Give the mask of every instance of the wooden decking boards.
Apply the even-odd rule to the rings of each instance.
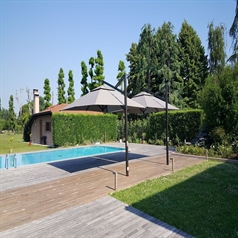
[[[44,237],[47,233],[52,235],[50,237],[67,237],[67,229],[71,228],[72,234],[81,234],[80,237],[94,236],[93,230],[95,233],[95,237],[121,237],[127,234],[131,237],[144,237],[148,234],[153,235],[152,231],[156,230],[155,227],[147,230],[146,226],[151,226],[151,218],[144,221],[133,221],[127,218],[141,212],[139,211],[131,212],[133,208],[125,214],[121,214],[119,207],[126,205],[122,203],[113,203],[107,195],[109,193],[114,192],[114,171],[118,172],[117,179],[117,186],[118,190],[126,188],[146,180],[171,173],[171,165],[166,165],[165,160],[165,156],[160,154],[159,156],[146,157],[129,161],[130,169],[130,173],[129,177],[125,176],[125,162],[115,163],[87,170],[70,173],[46,164],[32,167],[32,172],[36,173],[37,169],[41,168],[40,172],[42,176],[39,182],[33,180],[27,184],[24,178],[22,182],[18,179],[18,187],[11,187],[12,182],[8,174],[4,182],[4,175],[8,172],[14,174],[12,179],[19,178],[16,173],[26,176],[23,172],[24,168],[19,168],[13,171],[4,171],[1,175],[1,186],[7,186],[9,185],[10,189],[3,189],[0,193],[0,237],[13,237],[4,235],[16,231],[17,237],[27,237],[27,233],[30,237]],[[203,158],[176,155],[178,154],[172,154],[175,161],[175,171],[188,166],[202,162]],[[165,231],[167,237],[173,234],[172,227]],[[75,215],[69,211],[76,211],[81,214],[77,219],[72,217]],[[32,177],[30,165],[26,172]],[[33,229],[31,225],[40,223],[40,225]],[[115,229],[119,229],[118,236],[114,233]],[[179,231],[176,230],[175,237],[179,237]],[[50,174],[50,171],[57,172],[55,176]],[[115,211],[119,212],[116,216],[112,215]],[[98,203],[89,203],[98,199]],[[22,227],[28,227],[23,233]],[[44,167],[47,175],[44,178]],[[61,217],[60,213],[64,213],[64,218]],[[144,214],[136,217],[143,218]],[[103,210],[106,206],[110,210]],[[164,229],[159,229],[158,234]],[[100,209],[96,204],[100,203]],[[53,228],[50,228],[51,221]],[[40,177],[35,175],[36,179]],[[18,234],[26,234],[21,236]],[[75,219],[78,221],[71,221]]]
[[[150,216],[115,199],[109,196],[106,196],[93,202],[73,207],[40,219],[0,233],[4,237],[15,237],[19,238],[32,237],[114,237],[165,237],[173,238],[186,237],[192,238],[193,237],[173,227]]]

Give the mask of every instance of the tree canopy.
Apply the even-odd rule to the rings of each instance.
[[[225,49],[225,42],[224,37],[225,27],[222,23],[218,26],[214,26],[213,22],[211,22],[208,26],[209,31],[208,32],[208,43],[209,57],[209,61],[210,73],[213,74],[220,75],[222,72],[225,66],[225,60],[226,56]]]
[[[118,71],[119,71],[117,75],[117,79],[118,81],[124,76],[126,72],[125,67],[126,69],[124,62],[121,60],[120,59],[118,66]],[[123,90],[123,82],[121,82],[120,87],[121,85],[121,90]]]
[[[181,64],[180,67],[180,76],[182,80],[183,89],[181,93],[182,93],[182,97],[184,101],[184,106],[194,108],[198,108],[199,106],[198,99],[198,95],[201,90],[204,86],[205,80],[208,74],[208,63],[204,48],[202,45],[201,41],[196,32],[186,21],[184,21],[178,36],[179,54],[179,60]]]
[[[238,134],[238,62],[234,67],[226,66],[220,77],[216,77],[216,75],[213,75],[208,78],[200,96],[200,101],[205,114],[205,124],[208,130],[212,131],[217,128],[223,128],[226,134]]]
[[[58,75],[58,104],[66,103],[65,92],[64,87],[65,89],[64,76],[64,72],[62,68],[61,67]]]
[[[69,70],[68,76],[69,86],[67,92],[68,96],[67,100],[69,104],[75,101],[75,97],[74,86],[73,74],[72,70]]]
[[[232,38],[233,42],[232,41],[233,47],[233,53],[229,58],[228,60],[232,62],[237,62],[238,60],[238,0],[236,0],[236,6],[234,19],[231,28],[230,26],[229,34]]]
[[[85,95],[89,92],[88,88],[88,84],[87,80],[88,76],[88,72],[87,67],[84,61],[82,61],[81,64],[81,72],[82,76],[81,83],[82,87],[81,88],[82,93],[81,96]]]
[[[92,57],[90,57],[89,62],[88,61],[90,67],[88,73],[87,71],[87,67],[84,61],[81,62],[81,69],[82,79],[81,81],[82,87],[81,86],[82,94],[83,95],[87,94],[90,91],[102,85],[105,77],[104,74],[104,65],[103,56],[100,50],[97,50],[97,56],[96,58]],[[87,78],[89,74],[91,81],[89,82],[87,82]]]
[[[16,116],[14,110],[14,100],[13,95],[10,95],[9,102],[9,110],[8,108],[9,116],[8,121],[9,125],[9,129],[11,130],[15,130],[16,124]]]
[[[44,105],[45,103],[44,108],[45,109],[50,106],[51,106],[51,102],[50,104],[51,98],[51,91],[50,82],[48,78],[46,78],[44,82]]]
[[[136,43],[132,43],[129,53],[126,56],[127,61],[129,62],[129,66],[130,70],[129,75],[128,91],[129,95],[133,96],[138,93],[144,88],[155,93],[162,90],[165,84],[165,80],[169,80],[169,82],[171,89],[171,94],[173,94],[177,88],[178,79],[177,75],[179,71],[178,50],[178,45],[176,41],[176,36],[173,32],[173,26],[170,22],[166,23],[166,21],[163,25],[156,30],[152,28],[150,24],[143,26],[142,31],[140,35],[138,44]]]
[[[95,88],[100,86],[104,83],[102,82],[105,78],[104,73],[104,65],[103,56],[100,50],[97,50],[97,58],[95,58],[95,68],[94,73],[95,73],[94,77],[95,83]]]

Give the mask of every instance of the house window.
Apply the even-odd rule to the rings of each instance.
[[[45,131],[47,132],[51,132],[51,122],[46,122],[45,125]]]

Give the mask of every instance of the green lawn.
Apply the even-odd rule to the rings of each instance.
[[[112,196],[144,212],[184,231],[196,237],[217,237],[228,238],[238,237],[238,164],[222,163],[214,161],[205,161],[198,165],[193,166],[174,173],[168,176],[162,177],[144,182],[133,187],[125,190],[113,193]]]
[[[9,144],[9,140],[12,136],[13,138],[13,140],[11,145],[12,151],[12,153],[25,152],[41,150],[45,150],[49,148],[46,146],[37,145],[33,145],[29,146],[29,143],[23,141],[23,137],[22,134],[10,134],[5,133],[7,134],[0,134],[0,154],[9,154],[10,150]]]

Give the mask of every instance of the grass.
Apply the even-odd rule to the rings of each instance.
[[[168,176],[162,177],[144,182],[125,190],[113,193],[112,196],[146,213],[196,237],[219,237],[226,238],[238,237],[238,164],[224,163],[213,161],[206,161],[198,165],[195,165],[174,173]]]
[[[0,154],[9,154],[10,152],[10,146],[12,149],[12,153],[27,152],[41,150],[45,150],[49,148],[47,146],[35,145],[34,144],[30,146],[28,142],[25,142],[24,143],[22,134],[17,134],[8,133],[4,134],[0,134]],[[9,142],[12,137],[14,138],[10,144],[12,145],[9,145]]]

